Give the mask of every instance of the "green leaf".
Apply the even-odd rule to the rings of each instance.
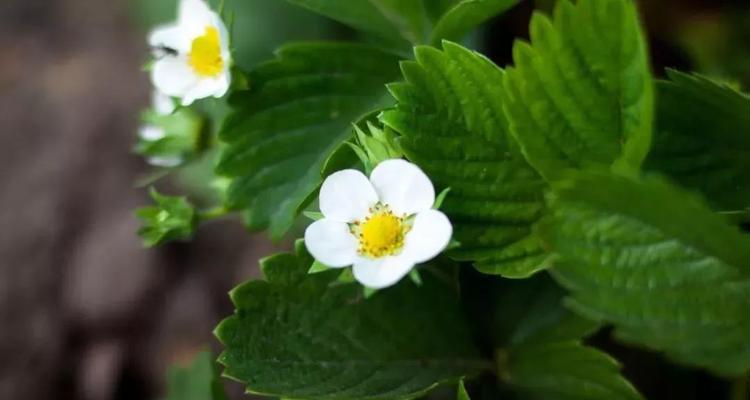
[[[657,128],[652,151],[649,155],[647,167],[665,174],[687,188],[701,192],[705,195],[714,209],[725,211],[743,210],[750,205],[750,97],[726,85],[717,83],[699,75],[689,75],[674,71],[668,71],[670,81],[658,81],[658,101]]]
[[[608,175],[583,175],[577,179],[564,181],[557,185],[551,200],[552,216],[539,226],[541,234],[560,258],[553,270],[557,280],[572,291],[570,303],[578,313],[589,318],[613,323],[620,338],[666,352],[679,362],[706,367],[718,373],[732,375],[744,373],[750,369],[750,350],[747,339],[750,335],[750,238],[712,212],[696,197],[655,178],[638,181]]]
[[[384,84],[398,76],[397,58],[365,45],[336,43],[300,43],[283,46],[277,53],[277,59],[263,64],[250,73],[251,90],[237,94],[231,100],[234,111],[226,120],[219,137],[228,144],[217,167],[217,173],[234,178],[228,192],[228,207],[235,209],[247,209],[246,223],[251,230],[269,229],[272,237],[279,238],[287,231],[321,181],[321,169],[331,153],[352,134],[350,123],[362,115],[388,104]]]
[[[519,399],[600,400],[634,400],[642,397],[619,373],[620,366],[615,360],[599,350],[583,345],[581,341],[598,329],[598,325],[572,314],[562,306],[564,292],[543,273],[525,280],[511,280],[486,277],[463,276],[462,287],[466,302],[477,315],[474,319],[480,323],[475,327],[496,350],[499,375],[504,388],[517,394]]]
[[[533,337],[531,343],[517,345],[508,355],[507,365],[508,373],[506,378],[509,385],[529,399],[584,400],[635,400],[643,398],[635,388],[619,374],[620,366],[616,360],[595,348],[584,346],[577,340],[565,340],[557,341]],[[566,329],[559,326],[554,326],[550,329]],[[561,325],[568,322],[564,320]]]
[[[190,365],[184,368],[175,366],[170,369],[168,374],[167,395],[166,400],[224,400],[227,398],[221,382],[218,377],[218,370],[215,362],[212,353],[206,351],[198,354]]]
[[[433,30],[431,38],[431,43],[436,46],[444,39],[451,40],[459,40],[473,28],[479,25],[493,17],[500,14],[516,5],[521,0],[462,0],[450,8],[441,16]]]
[[[290,2],[331,18],[357,29],[387,39],[389,46],[404,47],[404,39],[412,44],[427,44],[439,45],[442,39],[459,40],[473,28],[516,5],[520,0],[348,0],[344,1],[318,0],[287,0]]]
[[[433,24],[433,25],[437,23],[442,16],[449,10],[457,4],[464,0],[423,0],[425,10],[427,15],[429,19]]]
[[[138,231],[138,235],[142,238],[144,246],[151,247],[175,240],[185,240],[191,238],[198,222],[198,217],[194,206],[184,197],[174,197],[161,195],[152,187],[150,193],[155,205],[136,210],[136,216],[141,220],[142,224]]]
[[[429,22],[423,2],[435,0],[369,0],[392,24],[402,36],[412,44],[424,43],[427,35],[428,23]]]
[[[305,8],[350,26],[356,29],[388,39],[394,44],[403,44],[404,38],[412,43],[420,43],[424,37],[426,20],[425,11],[421,0],[350,0],[342,1],[320,0],[286,0],[291,3]]]
[[[440,189],[451,187],[450,196],[446,197],[442,209],[449,217],[454,226],[454,238],[464,245],[450,253],[457,260],[476,261],[476,267],[482,272],[519,278],[529,276],[545,266],[546,254],[530,228],[544,213],[543,191],[547,184],[527,163],[507,133],[508,126],[503,109],[502,96],[504,72],[484,57],[455,44],[446,42],[442,51],[429,47],[417,47],[415,61],[401,63],[406,82],[389,85],[389,89],[398,102],[395,109],[385,111],[381,118],[384,124],[401,134],[401,147],[411,161],[419,165]]]
[[[567,0],[561,0],[558,4],[552,21],[538,12],[533,16],[530,27],[532,45],[518,41],[514,47],[515,67],[507,69],[505,103],[512,132],[530,163],[548,180],[555,180],[565,169],[594,169],[607,168],[614,163],[615,169],[631,174],[638,171],[649,150],[653,115],[653,91],[646,46],[639,24],[637,11],[631,0],[579,0],[575,6]]]
[[[465,387],[464,381],[463,379],[459,381],[457,389],[457,394],[456,396],[457,400],[471,400],[471,399]]]
[[[306,275],[307,269],[313,260],[304,251],[304,245],[298,243],[296,255],[288,253],[274,255],[262,261],[261,266],[267,280],[245,282],[230,293],[236,309],[235,314],[221,322],[215,333],[225,347],[219,361],[226,366],[224,374],[246,384],[250,393],[301,399],[389,399],[412,398],[422,394],[441,382],[455,382],[463,376],[477,374],[492,366],[489,361],[480,357],[472,341],[455,291],[430,276],[421,287],[415,287],[408,279],[365,300],[359,284],[331,284],[336,280],[337,271]]]

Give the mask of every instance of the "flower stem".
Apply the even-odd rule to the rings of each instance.
[[[201,221],[206,221],[221,218],[229,214],[231,212],[222,206],[219,206],[214,208],[202,211],[199,211],[198,215]]]

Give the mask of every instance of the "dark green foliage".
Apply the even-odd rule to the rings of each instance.
[[[505,103],[512,132],[530,163],[546,178],[555,179],[565,169],[607,168],[614,163],[617,169],[631,174],[637,172],[649,149],[651,137],[653,109],[653,89],[646,48],[634,4],[628,0],[579,0],[575,6],[567,0],[560,0],[552,20],[541,14],[534,14],[530,25],[531,43],[517,42],[514,48],[515,67],[508,68],[505,83]]]
[[[598,328],[598,324],[590,322],[572,314],[562,306],[563,292],[546,274],[540,274],[525,280],[510,280],[473,274],[463,274],[462,285],[464,301],[474,312],[475,330],[486,346],[494,350],[501,385],[506,392],[515,393],[517,399],[602,400],[618,399],[623,400],[641,399],[640,395],[619,373],[619,363],[597,349],[583,345],[581,341]]]
[[[229,208],[246,210],[246,223],[251,230],[269,229],[272,237],[279,238],[289,229],[298,213],[321,182],[321,171],[330,154],[345,140],[352,136],[351,122],[362,115],[388,104],[384,84],[398,75],[397,58],[365,45],[336,43],[301,43],[286,46],[279,50],[276,60],[263,64],[250,73],[251,91],[237,93],[231,100],[234,111],[226,120],[219,137],[228,144],[217,167],[217,173],[234,178],[228,193]]]
[[[458,1],[443,14],[436,23],[431,36],[431,43],[438,46],[442,40],[451,40],[456,41],[461,39],[473,28],[516,5],[521,0],[463,0]],[[436,1],[434,0],[424,0],[427,1]]]
[[[402,134],[401,145],[408,158],[423,168],[438,188],[451,187],[442,208],[454,224],[455,237],[462,245],[452,253],[457,259],[476,261],[477,268],[483,272],[513,277],[525,277],[543,268],[546,256],[538,241],[532,234],[531,227],[540,217],[544,211],[543,191],[546,184],[526,162],[508,133],[508,124],[503,110],[502,93],[504,72],[484,57],[455,44],[446,42],[443,51],[428,47],[417,47],[416,62],[403,62],[402,68],[406,81],[388,86],[398,102],[395,109],[386,111],[381,118],[385,125]]]
[[[520,0],[350,0],[342,1],[320,0],[288,0],[288,1],[341,22],[354,28],[374,35],[386,43],[397,48],[407,48],[408,44],[439,44],[442,39],[459,40],[474,27],[514,6]]]
[[[575,179],[563,181],[556,185],[551,200],[552,215],[541,227],[541,233],[552,250],[560,256],[553,271],[558,281],[572,291],[570,303],[578,313],[592,319],[613,322],[621,338],[664,351],[680,362],[707,367],[720,374],[737,375],[750,370],[750,317],[750,238],[725,222],[722,217],[713,213],[696,197],[655,178],[638,181],[608,175],[583,175]]]
[[[685,187],[703,193],[715,210],[732,211],[750,208],[750,97],[726,85],[720,84],[699,75],[691,75],[669,70],[669,81],[658,81],[658,123],[652,151],[648,159],[647,167],[664,173]]]
[[[224,320],[215,332],[225,347],[219,361],[226,366],[225,375],[247,384],[249,392],[273,396],[312,399],[387,399],[410,398],[426,391],[443,381],[457,382],[462,376],[470,376],[492,368],[490,361],[480,357],[472,342],[454,290],[428,273],[423,273],[424,283],[418,287],[408,280],[365,299],[359,285],[336,282],[340,271],[334,270],[307,275],[312,260],[299,241],[296,254],[278,254],[262,260],[261,267],[266,277],[266,281],[249,281],[233,290],[231,296],[236,309],[235,315]]]

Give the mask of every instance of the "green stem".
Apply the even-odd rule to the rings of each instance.
[[[731,400],[746,400],[750,399],[750,375],[749,375],[738,378],[732,385],[732,389]]]
[[[201,221],[206,221],[221,218],[229,214],[231,212],[222,206],[219,206],[214,208],[202,211],[199,211],[198,215]]]

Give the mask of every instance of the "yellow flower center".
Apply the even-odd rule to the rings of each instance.
[[[224,61],[221,54],[220,37],[218,29],[209,25],[205,30],[204,34],[194,39],[188,57],[189,64],[198,75],[204,77],[214,77],[221,73],[224,65]]]
[[[392,255],[400,251],[403,246],[405,234],[409,231],[409,227],[403,218],[397,216],[386,206],[378,205],[371,209],[371,214],[362,221],[358,221],[353,224],[352,231],[359,239],[359,253],[364,256],[372,258],[379,258],[385,256]]]

